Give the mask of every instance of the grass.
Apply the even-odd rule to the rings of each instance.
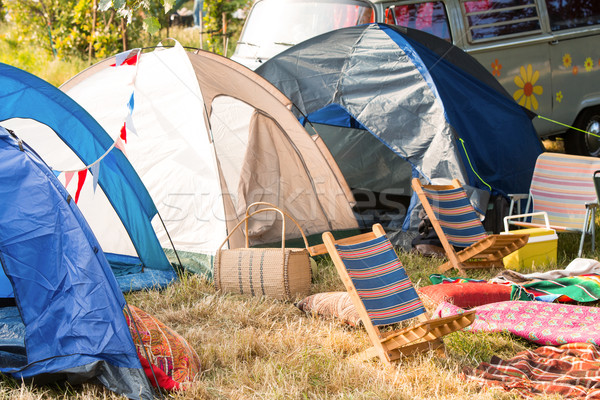
[[[495,355],[507,358],[526,348],[535,348],[533,344],[508,334],[474,334],[459,332],[446,336],[447,358],[440,358],[434,353],[427,353],[414,358],[403,359],[394,368],[386,368],[379,361],[359,362],[349,357],[370,345],[365,331],[341,325],[336,321],[306,316],[290,303],[264,298],[217,293],[211,284],[194,274],[183,274],[180,281],[163,291],[144,291],[127,295],[128,302],[149,312],[181,334],[200,355],[203,373],[185,391],[170,395],[175,399],[461,399],[517,399],[513,394],[491,390],[484,390],[459,378],[462,367],[473,367]],[[105,389],[91,384],[64,388],[55,386],[29,387],[5,378],[0,387],[0,399],[95,399],[100,398],[115,399],[119,397]],[[416,286],[429,285],[428,277],[442,261],[438,258],[427,258],[403,252],[398,253]],[[344,290],[329,257],[319,259],[313,292]],[[557,264],[540,268],[546,270],[565,265],[576,256],[578,235],[560,234],[559,239],[559,259]],[[488,278],[496,275],[497,271],[479,271],[469,276]],[[542,396],[538,399],[552,399],[557,397]],[[587,253],[587,257],[599,256]]]

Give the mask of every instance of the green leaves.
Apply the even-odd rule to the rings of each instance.
[[[143,20],[144,25],[144,30],[145,30],[150,34],[154,34],[160,30],[161,26],[157,18],[155,17],[148,17]]]

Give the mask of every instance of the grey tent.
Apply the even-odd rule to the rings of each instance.
[[[536,158],[543,150],[531,122],[531,116],[510,97],[490,73],[467,54],[443,40],[419,31],[381,24],[368,24],[329,32],[301,43],[272,58],[256,70],[285,94],[296,106],[293,110],[309,132],[316,133],[328,146],[354,193],[358,203],[363,202],[363,218],[374,209],[392,212],[396,216],[388,218],[389,227],[403,226],[405,230],[416,228],[418,222],[414,210],[418,201],[410,188],[410,179],[415,176],[431,181],[441,182],[456,178],[473,189],[475,203],[483,211],[490,194],[524,193],[528,190]],[[367,218],[365,226],[376,221]],[[369,197],[361,198],[360,193],[366,193]]]

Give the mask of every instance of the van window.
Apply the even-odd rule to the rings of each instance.
[[[328,1],[314,0],[298,1],[265,0],[256,2],[251,11],[250,17],[253,24],[246,24],[240,40],[241,46],[248,45],[250,53],[259,49],[272,55],[282,50],[282,47],[290,47],[309,38],[335,29],[374,22],[374,11],[368,3],[361,0],[348,0]],[[279,51],[270,51],[275,47]]]
[[[596,0],[546,0],[547,7],[552,31],[556,31],[584,26],[600,24],[600,1]]]
[[[492,39],[499,37],[510,37],[537,32],[541,31],[537,7],[534,0],[482,0],[470,1],[462,0],[463,11],[468,33],[469,41],[474,42]]]
[[[389,7],[386,11],[386,22],[405,27],[421,30],[451,42],[451,37],[447,14],[444,5],[441,1],[431,1],[422,3],[402,5],[397,5]]]

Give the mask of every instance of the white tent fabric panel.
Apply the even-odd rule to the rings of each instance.
[[[237,99],[227,96],[217,96],[212,103],[212,112],[210,118],[210,123],[212,130],[213,139],[220,166],[227,188],[222,188],[225,190],[237,200],[238,189],[241,171],[248,144],[248,128],[255,108]],[[233,114],[237,118],[230,118]],[[245,213],[245,208],[241,213]]]
[[[93,176],[88,172],[79,196],[77,204],[98,240],[104,252],[137,257],[137,253],[125,228],[100,186],[93,187]],[[31,146],[46,163],[55,171],[71,171],[83,169],[86,167],[82,162],[54,132],[47,126],[32,120],[16,119],[1,122],[4,127],[15,131],[18,137]],[[78,174],[74,173],[67,185],[65,172],[58,176],[59,181],[65,186],[74,200],[78,184]]]
[[[170,49],[158,49],[141,57],[137,65],[107,68],[69,88],[67,93],[89,111],[110,134],[117,136],[126,120],[129,110],[127,104],[134,93],[132,120],[127,129],[127,142],[124,146],[126,155],[142,179],[159,211],[176,248],[182,250],[212,255],[226,235],[222,198],[214,195],[221,192],[214,155],[205,123],[203,100],[192,68],[182,47],[178,46]],[[171,248],[167,234],[156,217],[152,224],[163,247]],[[94,99],[96,93],[104,95],[102,104]]]

